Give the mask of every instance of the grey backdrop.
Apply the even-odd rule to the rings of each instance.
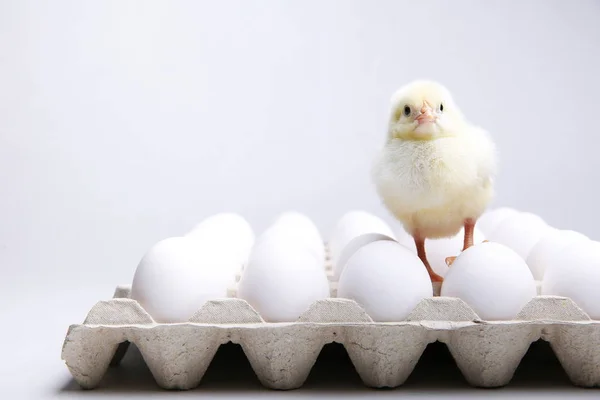
[[[114,284],[130,282],[135,266],[147,248],[159,239],[183,233],[204,217],[222,211],[242,212],[259,232],[280,212],[294,208],[311,216],[327,237],[340,214],[352,208],[364,208],[390,220],[369,182],[369,165],[384,136],[390,94],[398,87],[415,78],[433,78],[449,86],[468,118],[490,130],[500,150],[501,164],[496,203],[535,212],[555,226],[575,229],[598,239],[598,117],[600,110],[600,9],[599,1],[242,1],[0,1],[0,278],[3,321],[15,318],[31,322],[27,313],[37,312],[49,327],[28,333],[37,339],[18,356],[23,370],[32,371],[26,357],[39,358],[57,374],[67,376],[58,356],[67,324],[80,321],[96,299],[109,297]],[[24,383],[30,380],[15,366],[3,366],[2,376]],[[1,333],[14,342],[26,340],[26,328]]]

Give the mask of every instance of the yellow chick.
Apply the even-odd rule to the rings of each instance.
[[[434,273],[427,260],[425,249],[425,239],[455,236],[464,226],[464,250],[473,245],[473,232],[475,224],[493,197],[493,177],[496,172],[496,156],[495,145],[486,131],[470,124],[464,117],[447,89],[439,83],[430,81],[414,81],[398,90],[392,97],[388,131],[385,144],[375,160],[372,171],[372,177],[378,193],[387,209],[403,224],[404,228],[414,239],[418,255],[425,265],[433,281],[442,281],[442,277]],[[451,263],[453,256],[446,260]]]

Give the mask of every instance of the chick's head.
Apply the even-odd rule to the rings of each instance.
[[[461,132],[460,126],[465,122],[461,112],[454,102],[450,93],[446,88],[437,82],[420,80],[412,82],[396,91],[392,98],[391,111],[389,126],[389,139],[420,140],[431,140],[441,137],[452,136]]]

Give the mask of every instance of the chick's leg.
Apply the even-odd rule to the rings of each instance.
[[[465,231],[464,238],[463,251],[464,251],[470,247],[473,246],[475,221],[472,219],[468,219],[465,221],[464,228],[464,233]]]
[[[434,272],[431,267],[428,261],[426,256],[425,245],[425,239],[424,239],[417,235],[413,236],[416,247],[418,256],[424,264],[430,276],[431,282],[442,282],[443,278],[439,275]]]
[[[464,225],[464,230],[463,251],[474,245],[474,234],[475,220],[471,219],[466,219]],[[452,264],[456,258],[456,255],[451,257],[447,257],[445,261],[448,266]]]

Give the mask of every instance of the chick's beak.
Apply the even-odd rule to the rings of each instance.
[[[415,118],[418,123],[418,124],[429,123],[434,123],[437,118],[433,111],[431,107],[428,103],[424,102],[419,115]]]

